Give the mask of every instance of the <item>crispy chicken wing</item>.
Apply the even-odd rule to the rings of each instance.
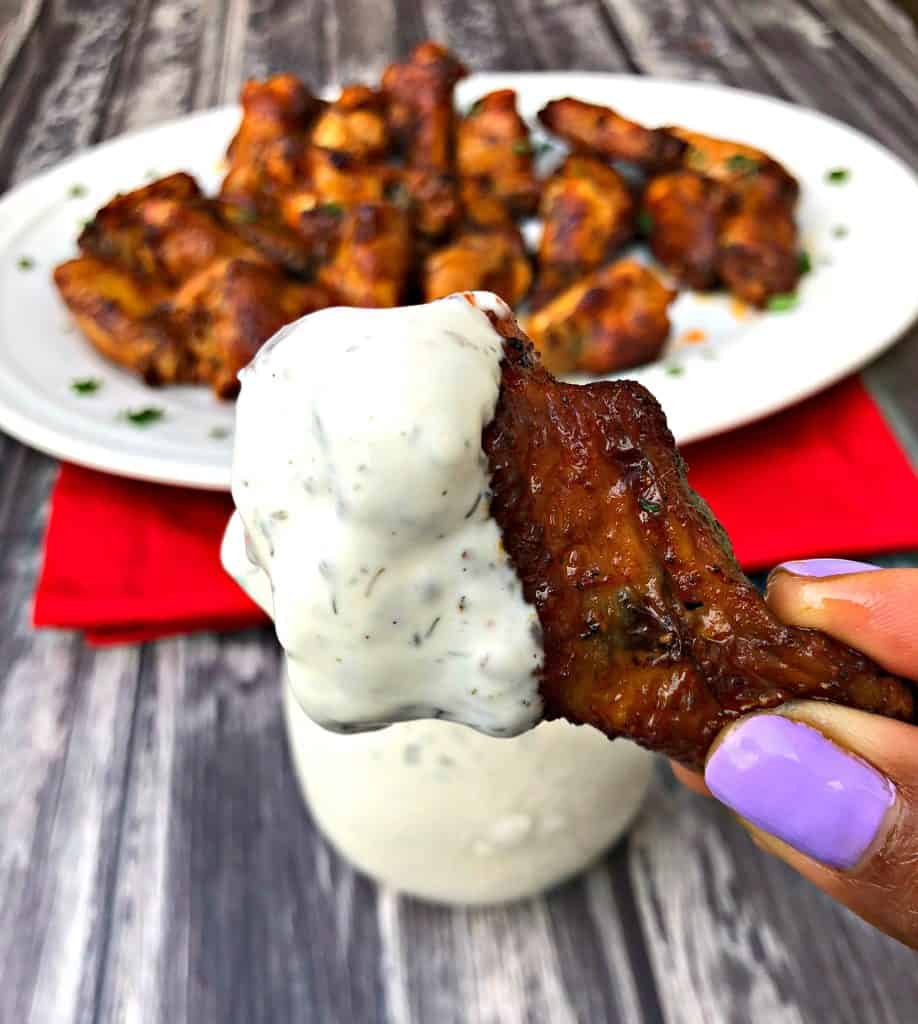
[[[77,243],[84,253],[115,264],[131,273],[174,286],[218,259],[237,257],[259,260],[258,252],[220,222],[208,201],[196,197],[174,198],[157,194],[155,184],[117,197],[102,208],[83,230]]]
[[[602,264],[623,244],[633,236],[635,205],[630,188],[619,173],[600,160],[589,156],[574,154],[569,156],[545,184],[539,208],[543,229],[539,250],[540,274],[534,306],[539,307],[579,277]]]
[[[555,374],[576,371],[608,373],[649,362],[657,356],[670,332],[668,308],[676,295],[660,281],[654,272],[633,260],[622,260],[598,270],[578,281],[528,318],[526,326],[546,366]]]
[[[467,74],[466,69],[447,49],[436,43],[428,41],[415,48],[407,62],[391,64],[383,74],[381,84],[386,98],[390,130],[401,148],[410,166],[445,172],[453,171],[454,112],[453,95],[455,83]]]
[[[493,291],[511,305],[521,302],[528,290],[532,279],[532,273],[519,233],[514,229],[502,231],[485,231],[465,232],[449,245],[428,255],[424,270],[424,289],[426,302],[457,292],[480,290]]]
[[[797,231],[792,206],[781,198],[776,198],[771,183],[761,180],[749,184],[738,198],[738,209],[725,220],[718,238],[718,267],[721,278],[733,294],[753,305],[763,306],[773,295],[792,292],[796,287],[800,274]]]
[[[538,114],[539,120],[548,130],[569,142],[574,147],[609,159],[626,161],[655,172],[677,166],[687,145],[665,128],[650,129],[625,118],[610,108],[571,98],[550,101]]]
[[[545,658],[540,685],[549,715],[593,725],[611,737],[625,736],[698,770],[718,730],[740,715],[800,698],[829,700],[907,720],[916,717],[912,686],[885,673],[864,656],[818,632],[786,626],[775,617],[738,567],[727,537],[702,500],[691,489],[659,405],[641,385],[626,381],[573,385],[556,382],[534,358],[532,348],[509,317],[496,325],[506,337],[501,390],[495,414],[482,439],[492,474],[492,514],[501,528],[504,546],[541,621]]]
[[[81,332],[104,357],[138,374],[150,385],[190,380],[192,376],[182,339],[163,309],[167,294],[161,286],[135,277],[125,271],[85,255],[61,264],[54,271],[54,283]]]
[[[532,147],[527,126],[517,112],[515,90],[505,89],[487,94],[476,102],[467,116],[459,120],[457,132],[456,165],[460,178],[476,181],[479,190],[505,205],[513,218],[533,213],[539,197],[539,185],[534,173]]]
[[[290,321],[331,304],[330,295],[319,286],[294,282],[272,267],[237,259],[218,261],[187,281],[174,295],[169,306],[169,314],[184,340],[195,381],[208,383],[219,398],[233,398],[238,392],[237,374],[252,358],[264,342]]]
[[[721,182],[691,170],[680,170],[657,176],[648,183],[643,199],[643,216],[654,256],[681,282],[693,288],[705,289],[716,286],[718,279],[719,238],[726,216],[735,200],[727,186]]]
[[[390,203],[368,204],[359,205],[343,212],[340,229],[340,241],[332,259],[320,268],[318,278],[343,304],[361,307],[395,307],[404,298],[411,267],[413,245],[409,219],[406,212]]]
[[[385,190],[386,199],[409,210],[414,230],[425,239],[439,239],[454,229],[461,220],[462,209],[454,176],[434,170],[410,168],[392,168]]]
[[[313,144],[324,149],[346,154],[358,161],[370,161],[379,158],[386,152],[389,143],[383,96],[379,92],[364,85],[344,85],[338,98],[324,109],[313,126],[311,136]]]
[[[781,198],[791,204],[795,203],[800,188],[795,178],[777,161],[764,151],[745,144],[709,136],[676,126],[669,126],[666,130],[684,142],[687,147],[683,155],[684,166],[721,181],[735,189],[743,190],[749,183],[761,183],[762,179],[770,180],[775,190],[775,198]]]

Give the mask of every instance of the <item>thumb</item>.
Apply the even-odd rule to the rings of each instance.
[[[900,941],[918,949],[918,727],[823,702],[799,702],[741,720],[723,732],[709,754],[704,779],[713,795],[733,809],[763,848],[777,855],[837,900]],[[867,652],[889,670],[918,679],[918,570],[869,571],[858,563],[835,563],[811,573],[802,573],[797,563],[773,574],[768,591],[769,602],[786,622],[819,628]]]

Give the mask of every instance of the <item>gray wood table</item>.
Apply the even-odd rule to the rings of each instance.
[[[342,1022],[551,1022],[910,1024],[918,1019],[918,960],[845,912],[754,847],[721,809],[675,787],[664,772],[631,837],[587,875],[534,902],[495,911],[451,912],[398,897],[355,875],[319,838],[300,801],[290,769],[280,715],[280,662],[267,630],[226,637],[203,635],[95,653],[72,634],[31,631],[29,610],[54,463],[0,436],[0,1022]],[[918,43],[909,19],[886,0],[367,0],[0,0],[0,185],[16,182],[105,137],[234,98],[244,77],[291,69],[320,84],[373,75],[423,37],[445,39],[473,68],[609,70],[724,81],[817,107],[876,137],[914,165],[918,163]],[[867,371],[867,380],[910,452],[918,453],[918,332]]]

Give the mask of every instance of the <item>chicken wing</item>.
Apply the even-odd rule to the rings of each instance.
[[[481,290],[493,291],[512,306],[523,299],[531,285],[532,273],[519,233],[514,229],[503,231],[485,231],[465,232],[449,245],[428,255],[424,269],[424,289],[426,302],[457,292]]]
[[[718,238],[718,270],[722,279],[732,293],[752,305],[764,306],[773,295],[792,292],[796,288],[800,274],[800,261],[797,229],[791,204],[775,196],[772,184],[760,179],[749,184],[738,198],[738,209],[725,220]]]
[[[626,118],[610,108],[571,98],[552,100],[538,113],[539,120],[548,130],[570,143],[574,148],[598,155],[608,159],[630,162],[652,171],[659,171],[678,166],[687,144],[664,128],[650,129]]]
[[[479,190],[506,206],[511,218],[533,213],[539,198],[539,185],[534,173],[533,150],[527,126],[517,112],[515,90],[503,89],[485,95],[474,104],[466,117],[460,119],[457,130],[456,157],[457,172],[460,178],[476,182]]]
[[[769,180],[775,189],[775,199],[780,198],[791,204],[795,202],[800,188],[795,178],[777,161],[764,151],[745,144],[709,136],[677,126],[668,126],[666,130],[686,144],[682,162],[686,167],[718,180],[736,189],[742,190],[750,183],[760,184],[763,179]]]
[[[543,231],[539,248],[540,275],[533,304],[537,309],[578,278],[604,263],[616,250],[633,236],[635,228],[635,205],[630,188],[618,172],[595,157],[572,154],[544,185],[539,210]]]
[[[139,279],[122,270],[87,255],[65,262],[54,269],[54,282],[64,302],[84,336],[105,358],[140,375],[149,386],[193,379],[182,338],[163,308],[168,295],[160,285]]]
[[[547,368],[555,373],[577,372],[608,373],[649,362],[657,356],[670,332],[668,309],[676,293],[665,286],[654,272],[633,260],[622,260],[598,270],[578,281],[528,318],[526,326]]]
[[[361,204],[343,212],[340,227],[340,239],[333,258],[319,269],[318,280],[330,290],[341,304],[363,307],[388,307],[397,305],[404,298],[411,267],[413,246],[409,220],[406,212],[392,204]]]
[[[495,324],[507,339],[496,415],[482,436],[492,475],[491,513],[501,528],[505,548],[540,619],[545,656],[540,686],[549,715],[595,726],[611,737],[625,736],[698,770],[718,731],[738,716],[800,698],[829,700],[907,720],[915,720],[913,686],[888,675],[862,655],[818,632],[783,625],[738,568],[726,535],[704,503],[688,486],[684,468],[658,403],[642,386],[629,381],[573,385],[556,382],[536,360],[530,344],[510,317]]]
[[[444,46],[428,41],[415,48],[407,62],[391,64],[383,74],[381,84],[387,102],[389,127],[410,166],[445,172],[453,171],[454,115],[453,95],[455,84],[468,73],[463,66]]]
[[[728,187],[721,182],[692,170],[679,170],[652,178],[648,184],[643,198],[642,215],[654,256],[681,282],[695,289],[709,289],[718,283],[719,238],[726,217],[735,201]]]
[[[332,151],[345,154],[358,161],[371,161],[379,158],[386,152],[389,142],[383,97],[380,93],[364,85],[348,85],[343,87],[338,98],[327,106],[319,116],[312,129],[311,138],[314,145]]]
[[[99,211],[81,233],[78,242],[81,252],[118,265],[131,273],[174,287],[215,260],[235,257],[259,260],[259,253],[219,221],[208,201],[194,197],[188,199],[168,198],[151,191],[152,185],[128,194],[118,196]]]
[[[219,398],[232,398],[239,392],[238,373],[252,358],[264,342],[290,321],[331,304],[330,295],[320,286],[293,282],[273,267],[237,259],[218,261],[187,281],[174,295],[169,305],[169,315],[183,338],[194,380],[209,384]]]

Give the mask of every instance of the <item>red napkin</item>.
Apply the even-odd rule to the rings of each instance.
[[[859,379],[853,377],[829,391],[759,423],[688,447],[684,452],[693,486],[706,498],[732,538],[739,559],[747,569],[760,569],[792,557],[872,553],[918,547],[918,477]],[[222,532],[232,508],[229,496],[136,482],[64,464],[54,490],[43,565],[35,600],[34,625],[82,629],[92,644],[132,642],[177,632],[235,628],[263,621],[263,615],[221,570],[218,554]]]

